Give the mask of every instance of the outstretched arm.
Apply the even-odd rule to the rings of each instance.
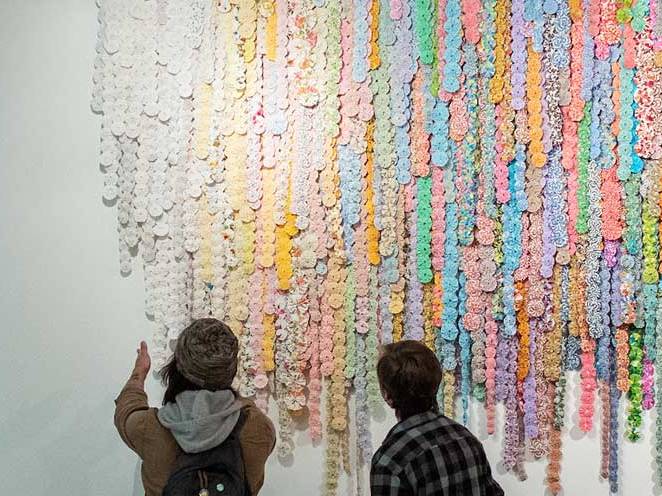
[[[149,408],[147,397],[144,388],[146,378],[151,366],[151,361],[146,344],[143,340],[140,344],[132,373],[115,401],[114,423],[122,440],[133,450],[140,455],[143,436],[142,435],[144,417]]]

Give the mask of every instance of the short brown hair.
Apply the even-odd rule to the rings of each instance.
[[[428,411],[438,412],[437,394],[442,377],[441,365],[432,351],[419,341],[407,340],[383,346],[383,353],[377,364],[377,372],[381,388],[388,398],[401,419]]]

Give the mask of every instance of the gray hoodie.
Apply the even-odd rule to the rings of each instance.
[[[240,414],[241,405],[236,399],[233,392],[229,390],[213,391],[202,390],[198,391],[185,391],[176,396],[175,403],[168,403],[158,411],[158,419],[163,426],[170,430],[173,436],[183,451],[187,453],[198,453],[218,446],[230,435],[238,421]]]

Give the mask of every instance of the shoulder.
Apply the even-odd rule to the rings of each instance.
[[[377,466],[384,465],[404,467],[412,463],[421,456],[436,447],[461,447],[462,451],[473,452],[477,450],[482,451],[482,445],[472,433],[464,426],[440,414],[426,413],[406,420],[396,425],[387,436],[384,442],[373,458],[373,465]]]
[[[253,401],[246,399],[239,399],[242,404],[241,411],[244,418],[243,424],[240,435],[242,441],[246,440],[254,442],[259,441],[267,442],[273,445],[275,442],[275,429],[273,424],[269,417],[258,408]]]
[[[176,444],[170,430],[163,426],[158,419],[158,408],[151,408],[143,412],[143,421],[145,436],[149,441],[164,442],[171,444]]]
[[[449,473],[465,470],[469,467],[483,467],[488,464],[482,444],[469,429],[455,421],[441,415],[434,423],[434,427],[427,432],[421,444],[422,449],[414,463],[429,459],[431,453],[434,453],[434,457],[444,461],[444,470]]]
[[[464,436],[468,436],[473,437],[473,435],[467,427],[460,423],[450,418],[443,415],[440,415],[437,419],[438,425],[452,432],[454,432]]]
[[[396,425],[387,435],[379,449],[375,453],[372,460],[372,464],[373,468],[385,468],[392,472],[396,472],[402,469],[421,449],[419,433],[413,427],[409,426],[407,420]]]
[[[428,448],[438,446],[451,450],[462,450],[466,456],[477,456],[482,450],[482,444],[467,427],[443,415],[439,416],[421,428],[419,434],[421,445]]]
[[[148,408],[148,409],[137,411],[133,413],[127,418],[124,429],[127,443],[143,460],[149,464],[154,457],[162,457],[168,460],[174,459],[177,448],[177,444],[170,431],[159,423],[157,414],[158,408]]]
[[[467,427],[447,417],[440,415],[436,421],[436,429],[450,437],[460,439],[465,439],[470,442],[480,443],[474,435]]]
[[[251,400],[245,399],[240,400],[241,406],[241,411],[245,419],[245,423],[249,422],[262,425],[269,428],[273,430],[273,424],[267,415],[258,408],[255,403]]]

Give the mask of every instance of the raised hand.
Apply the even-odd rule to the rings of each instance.
[[[145,341],[141,341],[141,342],[137,351],[137,356],[135,361],[134,368],[132,376],[134,375],[144,380],[146,378],[149,371],[151,367],[151,359],[149,354],[147,345]]]

